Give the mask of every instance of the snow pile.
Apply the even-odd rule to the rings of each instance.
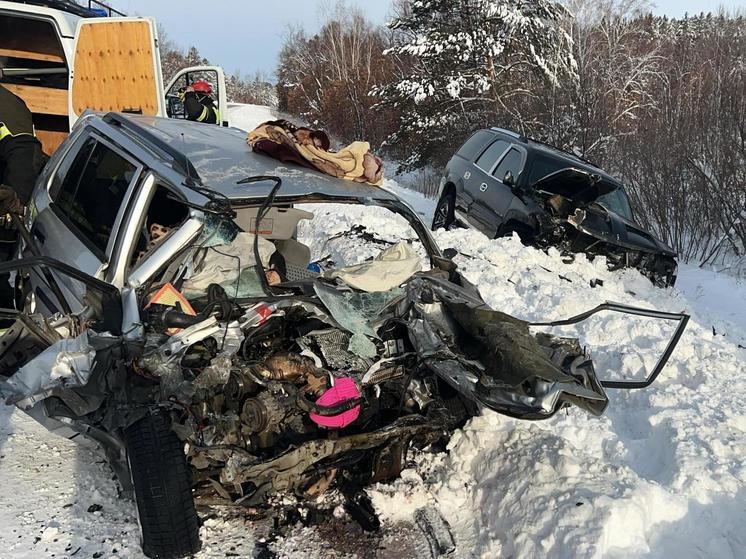
[[[248,132],[265,122],[280,118],[276,110],[267,106],[247,104],[229,104],[229,110],[230,122],[231,126],[242,129]]]
[[[422,556],[422,540],[410,530],[414,511],[428,504],[436,505],[454,529],[458,557],[542,557],[563,558],[692,557],[741,558],[746,550],[746,351],[746,304],[746,284],[691,268],[683,268],[678,288],[660,290],[634,270],[610,273],[601,258],[591,262],[581,255],[568,265],[557,252],[545,253],[524,247],[517,238],[491,240],[473,230],[434,233],[441,248],[455,247],[461,254],[455,258],[465,276],[479,287],[486,301],[494,308],[534,322],[571,316],[608,300],[674,312],[685,311],[694,316],[674,355],[653,387],[638,392],[611,391],[608,413],[597,419],[576,408],[545,422],[522,422],[486,411],[453,436],[447,454],[415,454],[400,480],[369,490],[383,521],[382,535],[363,534],[349,522],[340,526],[300,527],[272,546],[282,557]],[[102,456],[50,434],[20,412],[0,411],[0,548],[8,559],[55,556],[140,558],[134,503],[117,499],[115,484]],[[599,374],[638,378],[655,364],[672,332],[672,324],[604,312],[575,328],[554,329],[558,332],[579,337],[594,357]],[[360,223],[378,237],[393,241],[413,237],[408,223],[370,208],[325,206],[311,223],[303,222],[300,235],[318,258],[325,249],[324,238]],[[202,530],[204,549],[198,557],[253,556],[257,526],[239,514],[210,511]],[[232,114],[235,125],[250,128],[275,116],[264,107],[236,107]],[[406,198],[424,217],[431,215],[433,202],[407,191]],[[370,249],[343,242],[335,246],[353,259],[371,257]],[[389,180],[386,187],[397,191],[396,182]]]
[[[746,331],[727,319],[716,319],[721,329],[713,336],[713,311],[701,305],[702,298],[742,300],[745,290],[706,293],[706,283],[692,304],[681,291],[656,289],[636,271],[608,272],[602,260],[591,262],[581,255],[572,266],[564,265],[560,256],[525,248],[517,238],[490,240],[475,231],[437,232],[436,237],[442,247],[452,246],[469,255],[456,257],[463,274],[478,286],[490,306],[531,321],[568,317],[608,300],[676,312],[684,310],[695,315],[677,350],[655,386],[643,391],[609,391],[611,404],[604,418],[594,418],[575,408],[547,422],[528,423],[485,412],[452,438],[449,456],[424,483],[397,482],[398,490],[387,501],[375,500],[384,511],[404,507],[410,492],[419,498],[425,488],[456,530],[463,553],[476,556],[627,557],[742,557],[746,546],[746,430],[746,351],[737,346],[746,339]],[[578,335],[592,353],[601,376],[617,371],[627,378],[641,378],[642,371],[653,367],[673,329],[656,321],[606,313],[562,334]],[[698,280],[684,272],[687,289]],[[602,279],[603,286],[592,288],[590,279]]]

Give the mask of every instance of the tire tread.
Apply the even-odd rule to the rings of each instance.
[[[176,559],[190,556],[200,550],[199,523],[193,498],[191,474],[184,455],[183,444],[171,429],[169,416],[164,413],[154,413],[127,428],[125,435],[143,538],[143,552],[152,559]]]

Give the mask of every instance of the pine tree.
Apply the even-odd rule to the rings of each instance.
[[[398,34],[398,42],[385,53],[399,60],[402,70],[400,80],[374,91],[382,99],[381,106],[392,106],[401,110],[402,117],[399,129],[388,140],[387,144],[402,156],[404,169],[418,168],[445,157],[442,146],[452,146],[475,128],[497,124],[498,115],[513,115],[518,97],[532,94],[531,84],[557,84],[561,78],[574,75],[575,63],[572,53],[572,40],[561,24],[570,14],[559,2],[552,0],[411,0],[405,7],[402,15],[388,24]]]

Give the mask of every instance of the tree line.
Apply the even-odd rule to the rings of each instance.
[[[686,262],[720,262],[743,258],[746,242],[746,19],[739,13],[702,14],[676,19],[651,15],[644,0],[573,0],[568,4],[550,0],[395,0],[387,26],[372,25],[359,11],[340,4],[313,35],[299,28],[287,34],[279,59],[276,85],[279,109],[325,129],[343,141],[364,139],[400,164],[400,171],[424,170],[435,178],[458,146],[477,128],[504,126],[571,151],[622,179],[633,201],[636,219],[674,247]]]

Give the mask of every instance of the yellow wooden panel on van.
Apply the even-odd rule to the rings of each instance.
[[[105,22],[99,21],[93,24],[82,24],[79,30],[74,59],[71,96],[73,110],[78,116],[88,109],[104,112],[115,111],[137,112],[147,115],[157,115],[160,93],[156,76],[154,49],[155,42],[151,24],[147,21],[119,21],[113,19]]]

